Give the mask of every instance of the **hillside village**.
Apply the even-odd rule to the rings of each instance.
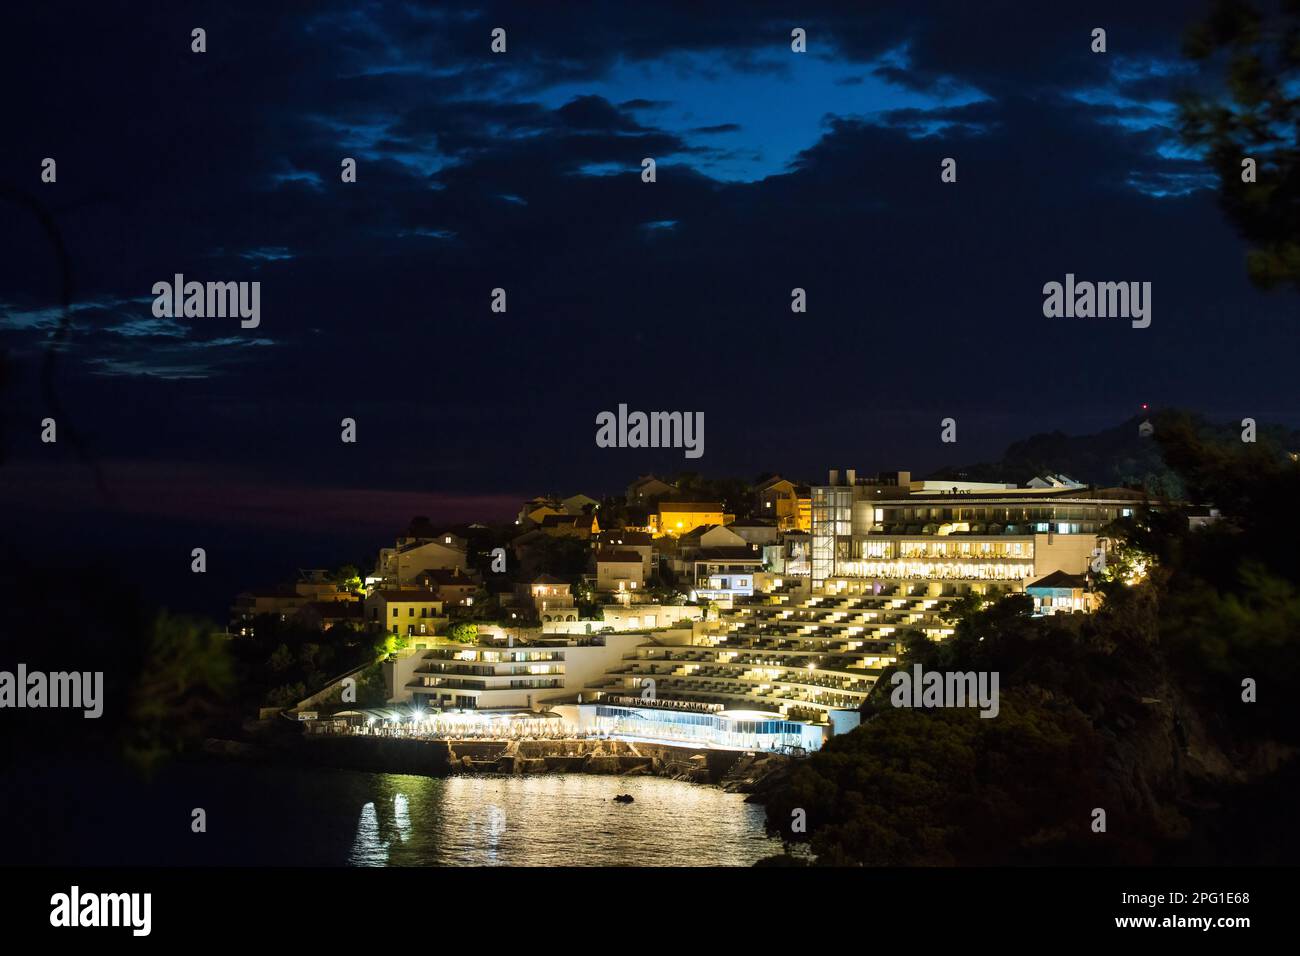
[[[419,517],[389,546],[380,548],[371,569],[307,570],[288,586],[240,593],[231,608],[230,633],[247,637],[266,615],[327,630],[337,624],[381,629],[408,641],[445,633],[454,623],[475,622],[480,634],[510,627],[518,632],[593,632],[608,613],[644,606],[653,622],[655,604],[704,601],[729,604],[784,575],[806,575],[811,512],[811,487],[774,476],[724,500],[684,499],[678,486],[650,475],[630,483],[623,496],[599,499],[583,494],[535,497],[523,503],[514,524],[503,528],[484,525],[436,526]]]
[[[576,721],[576,706],[603,701],[599,716],[625,732],[651,733],[652,725],[685,721],[668,713],[709,713],[709,728],[657,727],[662,735],[715,733],[730,741],[754,742],[731,724],[755,725],[767,746],[816,748],[825,737],[852,726],[879,673],[896,661],[903,638],[917,632],[939,640],[952,631],[949,610],[965,597],[1022,589],[1033,598],[1036,613],[1089,613],[1098,601],[1089,577],[1105,525],[1133,513],[1145,496],[1132,489],[1094,489],[1055,473],[1016,483],[914,479],[908,471],[865,476],[832,470],[825,484],[815,486],[771,474],[756,482],[642,475],[617,496],[545,495],[526,500],[511,525],[439,526],[419,516],[364,569],[304,570],[290,586],[238,594],[230,613],[229,634],[259,646],[283,683],[270,687],[264,705],[404,720],[411,714],[560,714]],[[342,698],[340,680],[351,675],[362,687],[358,697]],[[389,711],[347,711],[350,703]],[[355,654],[326,653],[344,645]]]

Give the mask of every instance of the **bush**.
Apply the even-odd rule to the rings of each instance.
[[[454,641],[467,644],[471,644],[475,642],[478,636],[478,630],[475,624],[467,622],[460,622],[452,626],[448,632],[448,638]]]

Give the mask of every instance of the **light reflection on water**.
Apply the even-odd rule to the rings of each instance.
[[[19,786],[0,786],[0,819],[20,821],[0,848],[0,863],[78,866],[555,866],[747,865],[780,851],[779,843],[763,836],[763,808],[715,788],[658,778],[574,775],[424,777],[219,761],[177,762],[147,782],[114,761],[101,759],[53,762],[31,769]],[[206,809],[209,832],[193,835],[189,824],[194,806]],[[87,803],[85,781],[95,780],[94,801]],[[612,798],[626,791],[636,802],[619,805]]]
[[[348,861],[351,865],[362,866],[383,866],[388,860],[387,843],[381,839],[379,822],[374,802],[367,802],[362,808],[358,824],[356,838]]]
[[[763,808],[713,788],[651,777],[621,778],[581,775],[553,775],[522,777],[461,776],[439,779],[398,775],[368,775],[372,797],[358,809],[355,838],[347,861],[353,865],[587,866],[748,865],[779,850],[779,844],[763,836]],[[623,805],[612,800],[619,793],[631,793],[635,802]]]

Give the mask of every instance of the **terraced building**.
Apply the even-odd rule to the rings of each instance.
[[[645,643],[586,690],[583,719],[614,733],[651,738],[680,737],[721,746],[816,748],[827,735],[857,726],[859,709],[883,669],[896,661],[904,631],[918,631],[938,641],[953,632],[946,613],[959,597],[995,588],[1017,590],[1050,574],[1082,575],[1105,551],[1104,526],[1139,506],[1142,494],[1124,489],[1089,489],[1073,484],[1018,486],[998,483],[912,481],[905,471],[860,482],[852,470],[813,490],[811,577],[783,582],[695,627],[687,644]],[[712,722],[682,715],[711,713]]]
[[[688,645],[642,644],[604,678],[586,688],[589,695],[617,698],[641,710],[648,729],[640,736],[653,737],[650,725],[663,720],[661,712],[708,706],[720,713],[796,721],[806,725],[799,747],[818,747],[827,734],[850,729],[858,724],[858,711],[884,667],[896,662],[901,634],[914,628],[938,640],[952,632],[942,615],[956,595],[942,597],[931,583],[867,583],[867,587],[808,596],[805,588],[783,589],[722,613],[716,621],[697,626]]]

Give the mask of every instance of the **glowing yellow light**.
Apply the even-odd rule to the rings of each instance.
[[[1144,560],[1140,558],[1135,558],[1132,562],[1131,568],[1125,576],[1123,580],[1126,585],[1135,585],[1145,579],[1148,569],[1148,563]]]

